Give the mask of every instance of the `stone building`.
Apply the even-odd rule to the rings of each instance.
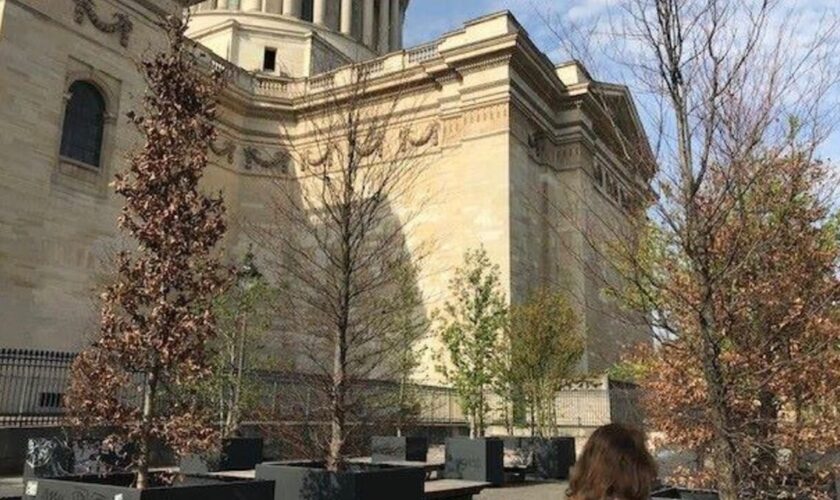
[[[602,279],[615,279],[588,242],[605,220],[622,223],[629,207],[646,196],[652,161],[628,161],[615,136],[634,137],[646,155],[647,143],[628,89],[596,81],[579,63],[552,64],[508,11],[487,15],[416,48],[402,48],[402,28],[409,0],[207,0],[202,2],[167,0],[0,0],[0,347],[78,350],[96,323],[95,289],[108,274],[111,255],[123,244],[116,236],[115,221],[121,201],[107,185],[139,138],[123,116],[136,105],[144,87],[135,62],[164,43],[155,19],[188,7],[192,14],[189,34],[197,43],[198,54],[207,64],[232,68],[233,79],[224,96],[208,187],[223,189],[232,225],[224,250],[235,256],[249,245],[240,223],[266,218],[265,187],[275,176],[295,171],[285,151],[289,141],[306,141],[304,118],[323,90],[341,79],[349,64],[364,62],[378,93],[407,86],[420,103],[407,124],[416,142],[424,145],[429,165],[422,184],[436,196],[417,231],[438,241],[419,282],[430,312],[445,299],[447,282],[466,249],[482,244],[501,269],[506,294],[512,302],[523,300],[535,286],[552,283],[568,291],[582,315],[588,346],[582,369],[596,373],[614,361],[622,345],[645,338],[645,329],[622,320],[620,309],[602,292]],[[437,379],[429,359],[424,380]],[[559,206],[570,218],[551,214]]]

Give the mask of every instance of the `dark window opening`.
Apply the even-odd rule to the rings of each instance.
[[[62,402],[63,394],[55,392],[41,392],[39,395],[39,408],[59,408],[62,406]]]
[[[98,167],[100,163],[105,111],[105,102],[101,94],[95,86],[87,82],[77,80],[69,88],[70,96],[66,106],[62,132],[60,152],[61,156],[92,166]]]
[[[274,71],[276,67],[276,60],[277,50],[274,48],[265,47],[264,52],[264,56],[263,63],[262,67],[263,71]]]
[[[313,22],[314,18],[314,0],[303,0],[302,5],[302,12],[301,19],[309,22]]]

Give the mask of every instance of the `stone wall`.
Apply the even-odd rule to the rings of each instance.
[[[580,231],[592,224],[591,212],[619,220],[622,214],[593,189],[591,167],[604,154],[583,111],[563,104],[575,98],[509,14],[496,14],[467,24],[420,52],[396,53],[375,63],[376,93],[401,92],[403,96],[393,131],[406,130],[427,142],[420,160],[425,170],[414,194],[428,204],[405,239],[409,250],[430,242],[433,250],[418,282],[429,314],[446,301],[448,280],[468,249],[482,244],[501,269],[504,292],[514,302],[523,300],[536,285],[548,284],[568,290],[585,320],[590,349],[581,369],[598,370],[610,364],[628,333],[605,318],[616,309],[600,295],[600,286],[588,277],[586,266],[597,262],[586,250]],[[162,0],[93,0],[98,21],[112,22],[115,13],[127,14],[132,26],[124,48],[120,34],[97,28],[86,15],[76,22],[74,5],[87,0],[0,0],[0,145],[0,318],[0,346],[77,351],[96,326],[96,290],[112,271],[112,257],[125,243],[116,238],[115,223],[120,201],[106,184],[123,165],[126,154],[139,144],[137,135],[124,118],[125,112],[136,107],[144,87],[134,62],[162,46],[161,36],[154,24],[155,13],[173,5]],[[276,182],[296,167],[279,160],[290,146],[303,151],[312,139],[305,124],[318,109],[318,91],[311,78],[288,83],[301,93],[263,85],[267,82],[240,70],[223,97],[213,160],[205,180],[206,188],[223,191],[230,221],[223,251],[229,256],[241,255],[250,243],[249,226],[274,224],[270,208]],[[74,79],[88,79],[100,87],[106,96],[108,113],[102,169],[93,171],[60,161],[58,155],[65,92]],[[433,358],[440,345],[432,336],[419,380],[441,384]],[[412,207],[394,207],[395,216],[401,217]],[[607,304],[609,311],[596,312],[595,304]],[[570,217],[553,216],[558,206]],[[542,193],[550,197],[550,205],[541,205]],[[317,78],[340,78],[342,72]]]

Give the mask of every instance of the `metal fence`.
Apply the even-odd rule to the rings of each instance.
[[[63,395],[69,379],[69,370],[76,353],[14,349],[0,349],[0,427],[16,427],[58,425],[64,416]]]
[[[12,349],[0,349],[0,427],[19,427],[61,425],[65,412],[63,398],[69,379],[70,368],[76,353]],[[622,422],[641,426],[642,418],[638,403],[638,389],[635,385],[602,379],[593,383],[561,391],[557,396],[557,427],[595,427],[611,422]],[[268,411],[250,416],[249,420],[270,421],[318,420],[326,405],[322,398],[325,391],[319,389],[314,376],[305,374],[262,371],[253,374],[258,382],[260,397]],[[429,385],[413,385],[411,389],[417,404],[417,414],[412,420],[420,425],[439,426],[463,426],[468,421],[452,388]],[[369,401],[389,401],[384,395],[396,393],[398,387],[392,382],[367,380],[359,394],[370,394]],[[505,423],[496,412],[491,412],[489,420],[496,426]],[[382,405],[369,411],[389,411]]]

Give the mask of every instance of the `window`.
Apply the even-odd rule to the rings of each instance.
[[[85,81],[76,81],[69,87],[70,96],[67,102],[62,130],[60,153],[62,157],[95,167],[99,167],[105,114],[105,102],[103,96],[95,86]]]
[[[263,63],[262,67],[263,71],[268,71],[272,72],[275,71],[276,65],[276,58],[277,50],[274,48],[265,47],[264,52],[264,56]]]

